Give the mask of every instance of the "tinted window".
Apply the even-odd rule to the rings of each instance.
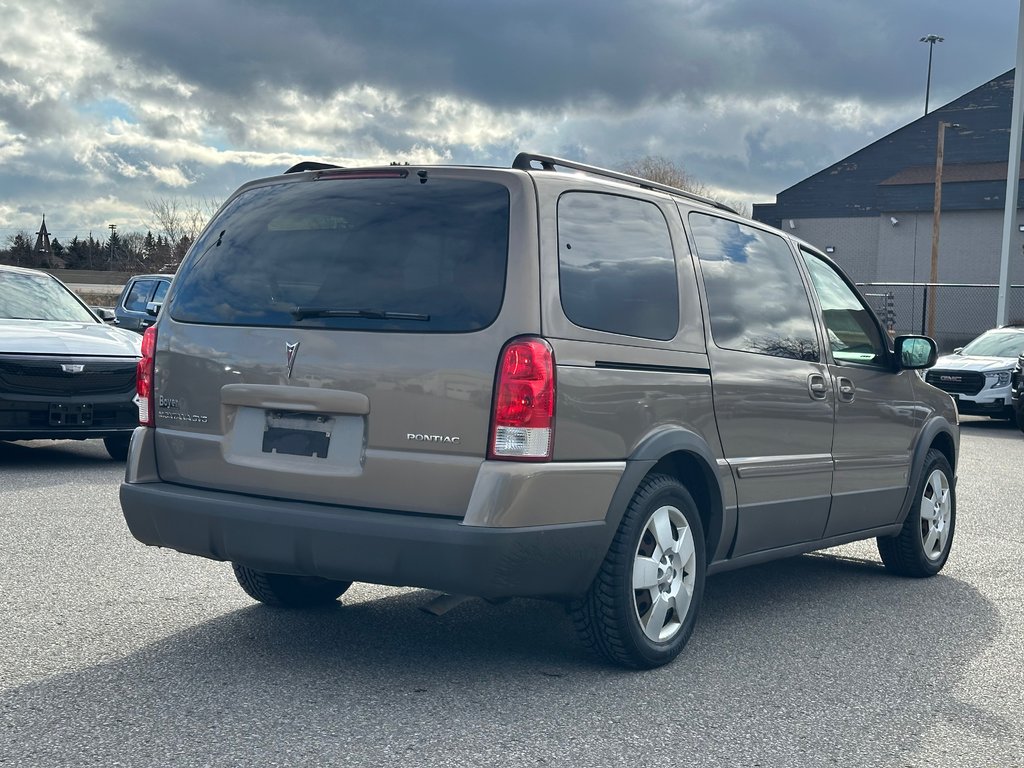
[[[885,361],[886,346],[883,342],[879,328],[874,319],[874,314],[861,300],[853,290],[831,265],[811,253],[800,250],[807,267],[823,314],[829,345],[835,360],[841,362],[875,363]]]
[[[630,336],[667,340],[675,337],[679,322],[679,299],[674,258],[667,223],[659,208],[650,202],[612,195],[588,193],[566,193],[561,196],[558,207],[559,266],[561,302],[567,318],[578,326]]]
[[[152,301],[157,302],[163,302],[170,285],[170,282],[165,280],[159,280],[157,284],[156,290],[152,298]]]
[[[98,323],[96,319],[77,299],[74,295],[57,280],[46,274],[21,273],[0,270],[0,318],[56,321],[86,323]]]
[[[220,324],[320,327],[418,332],[475,330],[489,325],[497,316],[503,298],[508,242],[509,200],[507,188],[495,183],[432,177],[424,184],[414,173],[407,178],[359,179],[337,178],[262,186],[246,191],[229,204],[193,248],[181,271],[170,313],[178,321]]]
[[[125,309],[132,311],[145,311],[149,298],[154,286],[154,280],[137,280],[132,283],[124,302]]]
[[[708,301],[712,334],[716,344],[724,348],[811,361],[820,360],[820,354],[810,304],[792,251],[782,238],[759,229],[709,215],[691,213],[689,219],[696,245]]]

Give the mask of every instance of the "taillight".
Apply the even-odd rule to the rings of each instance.
[[[142,359],[137,363],[137,402],[139,410],[139,422],[141,426],[154,426],[155,407],[154,400],[154,377],[157,330],[155,326],[151,326],[144,331],[141,348]]]
[[[508,342],[502,352],[498,367],[489,458],[540,461],[550,460],[553,444],[553,421],[555,397],[555,372],[552,350],[545,340],[537,338],[519,338]]]

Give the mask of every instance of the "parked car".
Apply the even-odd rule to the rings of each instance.
[[[157,323],[145,332],[138,385],[141,417],[119,496],[127,525],[141,542],[232,563],[238,582],[250,596],[271,606],[331,604],[356,580],[492,598],[531,596],[565,601],[585,643],[616,664],[641,668],[665,664],[678,654],[693,630],[708,574],[875,536],[882,561],[894,573],[924,578],[940,571],[950,552],[956,520],[957,413],[950,397],[915,374],[935,362],[935,343],[922,336],[889,337],[847,276],[818,249],[689,192],[558,158],[522,154],[510,168],[299,166],[282,175],[247,183],[229,199],[184,260]]]
[[[141,336],[105,324],[63,283],[44,272],[0,265],[0,440],[69,439],[101,438],[111,458],[123,460],[127,455],[129,442],[139,417],[134,400],[137,363],[141,356]]]
[[[1024,432],[1024,351],[1019,356],[1011,372],[1011,380],[1010,384],[1012,408],[1017,426]]]
[[[152,305],[158,305],[162,303],[174,276],[167,274],[145,274],[131,277],[122,289],[115,308],[115,324],[119,327],[141,333],[155,322],[156,310]]]
[[[940,357],[933,368],[927,372],[925,381],[952,394],[962,415],[983,415],[1001,419],[1014,418],[1014,412],[1011,389],[1011,373],[1019,354],[1024,351],[1024,327],[1005,326],[986,331],[952,354]]]

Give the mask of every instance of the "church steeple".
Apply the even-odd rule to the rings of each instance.
[[[37,233],[37,238],[34,249],[37,258],[42,262],[48,264],[52,259],[52,253],[49,234],[46,227],[45,220],[45,214],[43,214],[41,227]]]

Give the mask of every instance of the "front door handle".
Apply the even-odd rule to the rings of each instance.
[[[808,386],[808,390],[811,398],[817,400],[824,400],[827,398],[828,390],[825,377],[821,374],[812,373],[807,377]]]
[[[837,379],[838,391],[838,396],[840,401],[843,402],[852,403],[855,399],[856,391],[854,383],[849,378],[841,377]]]

